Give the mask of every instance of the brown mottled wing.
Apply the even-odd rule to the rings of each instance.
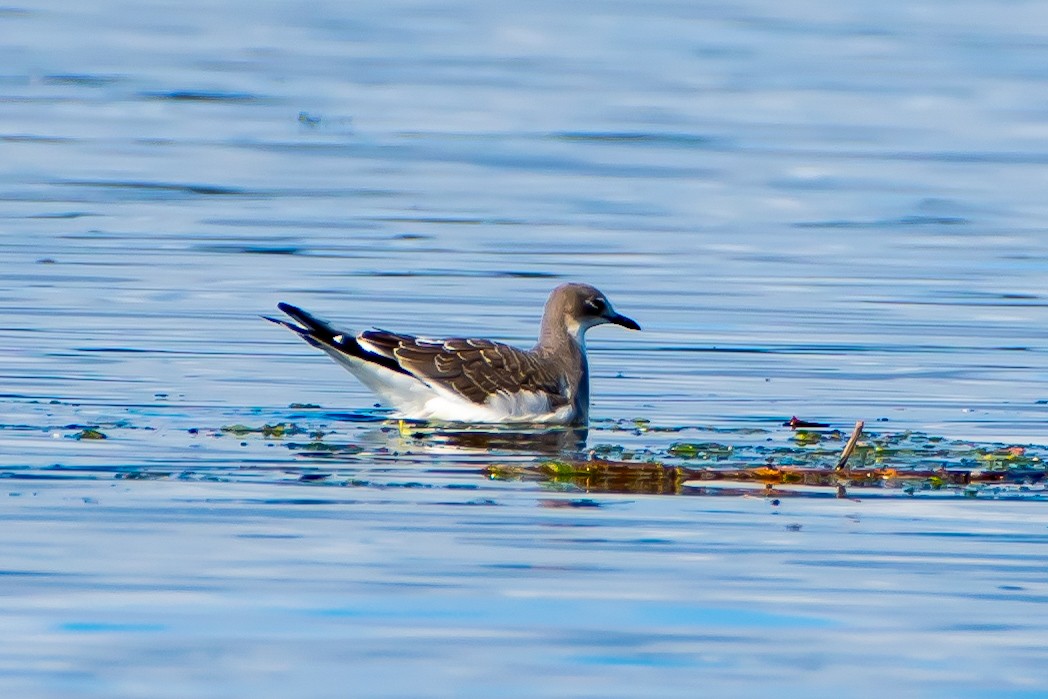
[[[510,394],[525,391],[549,393],[551,407],[556,408],[568,402],[564,382],[554,369],[530,353],[504,344],[482,339],[461,339],[431,340],[379,330],[362,332],[358,339],[373,351],[396,360],[403,369],[432,385],[441,386],[475,403],[482,404],[489,395],[500,392]]]

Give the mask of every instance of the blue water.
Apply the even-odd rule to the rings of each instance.
[[[373,326],[431,335],[474,334],[530,345],[547,292],[565,279],[593,282],[645,331],[599,328],[589,333],[594,423],[588,442],[656,452],[678,439],[783,442],[782,421],[794,415],[847,429],[860,418],[879,431],[915,430],[982,443],[1043,443],[1048,400],[1048,174],[1047,7],[1032,2],[730,3],[275,2],[81,3],[43,0],[0,7],[0,548],[0,695],[21,697],[622,696],[1037,696],[1045,693],[1045,504],[949,498],[792,499],[677,497],[580,491],[570,485],[489,478],[488,466],[531,462],[562,444],[412,439],[385,422],[372,397],[322,355],[259,318],[285,299],[353,329]],[[339,451],[323,455],[287,447],[310,436],[233,435],[220,427],[281,422],[322,430]],[[633,430],[634,418],[687,432]],[[109,440],[75,440],[84,427],[98,427]]]

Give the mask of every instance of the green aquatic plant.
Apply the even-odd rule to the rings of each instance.
[[[252,427],[241,424],[225,425],[220,428],[220,432],[227,433],[237,436],[245,436],[251,434],[260,434],[265,437],[280,438],[287,436],[302,434],[308,431],[293,423],[285,423],[282,422],[273,424],[265,424],[259,427]]]
[[[842,449],[845,433],[838,429],[795,429],[776,442],[744,440],[731,444],[716,442],[674,442],[665,447],[632,450],[613,444],[600,444],[583,457],[547,459],[532,464],[494,465],[486,469],[490,479],[531,480],[593,492],[708,494],[739,494],[754,488],[768,495],[812,494],[824,488],[830,496],[845,497],[856,489],[876,488],[913,496],[930,493],[968,497],[1028,497],[1039,492],[1048,495],[1047,447],[1031,445],[986,445],[910,431],[863,435],[860,422]],[[738,487],[711,486],[725,483],[738,483]],[[790,490],[798,485],[810,490]]]
[[[235,424],[231,425],[221,426],[220,431],[224,433],[229,433],[237,436],[241,436],[260,431],[242,424]]]
[[[772,428],[745,426],[659,425],[643,419],[597,421],[600,441],[587,449],[585,436],[535,426],[520,433],[507,429],[387,421],[365,429],[339,413],[319,413],[307,418],[289,411],[253,412],[259,422],[235,422],[218,427],[199,426],[166,434],[177,439],[191,438],[195,449],[208,449],[201,437],[233,436],[243,447],[285,447],[294,457],[286,471],[302,482],[333,486],[350,485],[353,476],[303,475],[300,469],[309,465],[328,475],[333,464],[341,462],[347,470],[378,465],[410,469],[430,463],[470,464],[491,480],[527,482],[561,491],[663,494],[756,494],[774,497],[796,495],[839,497],[875,490],[882,496],[1031,498],[1048,499],[1048,445],[1001,444],[959,440],[912,430],[873,432],[853,431],[851,440],[840,426],[800,421]],[[75,440],[140,439],[156,427],[122,417],[85,424],[69,423],[46,430]],[[238,479],[245,473],[171,471],[168,464],[163,473],[147,468],[131,471],[125,466],[92,467],[92,473],[109,471],[126,480],[157,477]],[[42,429],[38,426],[14,424],[0,429]]]
[[[675,442],[669,446],[666,452],[671,456],[691,459],[720,461],[731,457],[734,452],[734,446],[730,445],[711,442],[694,443],[682,442]]]

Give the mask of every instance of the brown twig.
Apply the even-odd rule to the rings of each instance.
[[[851,455],[854,450],[863,430],[864,422],[860,420],[856,422],[852,435],[844,448],[834,470],[839,471],[844,470]]]

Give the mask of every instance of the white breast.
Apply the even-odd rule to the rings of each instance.
[[[418,409],[412,410],[412,406],[398,406],[404,418],[435,420],[457,422],[567,424],[573,417],[572,405],[566,405],[555,410],[551,409],[548,395],[538,392],[497,393],[492,395],[482,404],[474,403],[451,393],[438,390]]]

